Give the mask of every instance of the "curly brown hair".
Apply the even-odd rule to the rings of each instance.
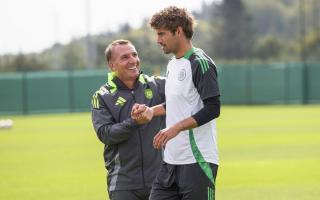
[[[193,15],[190,13],[184,8],[179,8],[175,6],[170,6],[154,14],[150,20],[149,23],[152,28],[157,29],[164,28],[170,30],[174,35],[179,25],[183,30],[186,37],[186,38],[191,39],[193,35],[194,31],[195,21]]]

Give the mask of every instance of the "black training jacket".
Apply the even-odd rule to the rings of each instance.
[[[109,191],[122,190],[128,190],[141,189],[146,187],[150,187],[156,175],[161,162],[161,151],[154,149],[152,144],[153,138],[159,131],[165,127],[165,117],[154,117],[149,123],[142,125],[138,125],[135,121],[131,119],[130,115],[132,107],[135,103],[144,104],[150,107],[163,103],[165,100],[164,90],[165,86],[165,79],[158,77],[150,77],[141,73],[137,81],[133,90],[129,89],[116,77],[114,73],[109,73],[107,83],[103,86],[93,95],[92,102],[92,120],[94,128],[100,141],[105,144],[104,149],[104,157],[106,169],[108,170],[107,181]]]

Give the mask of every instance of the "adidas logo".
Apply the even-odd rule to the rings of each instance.
[[[117,101],[116,101],[115,105],[123,106],[126,102],[127,101],[123,98],[122,97],[118,97]]]

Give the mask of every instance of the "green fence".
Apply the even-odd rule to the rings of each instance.
[[[63,112],[88,111],[90,107],[91,98],[93,93],[102,85],[106,82],[106,70],[97,70],[93,71],[71,71],[49,72],[34,72],[11,74],[0,74],[0,115],[5,114],[27,114],[40,113]]]
[[[106,70],[86,70],[84,71],[35,72],[21,73],[8,73],[0,74],[0,115],[9,114],[25,114],[40,113],[89,111],[92,94],[106,81]],[[298,63],[277,63],[279,64],[259,65],[224,65],[218,66],[219,78],[219,82],[221,90],[221,98],[223,104],[291,104],[314,103],[320,103],[320,63],[309,63],[305,66]]]
[[[309,64],[307,68],[307,75],[306,80],[308,88],[307,93],[307,102],[312,103],[319,103],[320,97],[320,64],[318,63],[319,64],[313,63],[315,64]]]
[[[221,96],[223,104],[291,104],[314,103],[320,103],[320,80],[318,77],[320,74],[320,64],[308,64],[305,66],[298,63],[278,63],[280,64],[242,66],[230,65],[226,65],[219,67],[219,80],[221,91]]]
[[[25,79],[24,79],[22,74],[17,74],[9,73],[7,74],[1,74],[0,77],[0,115],[3,114],[18,114],[23,113],[24,108],[25,100],[23,97],[25,92],[24,83],[23,83]]]

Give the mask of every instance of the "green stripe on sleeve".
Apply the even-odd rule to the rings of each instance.
[[[204,64],[201,58],[197,56],[197,60],[199,61],[202,73],[203,75],[205,72]]]
[[[203,68],[203,74],[209,69],[209,65],[207,59],[202,55],[197,55],[198,59],[201,64]]]

